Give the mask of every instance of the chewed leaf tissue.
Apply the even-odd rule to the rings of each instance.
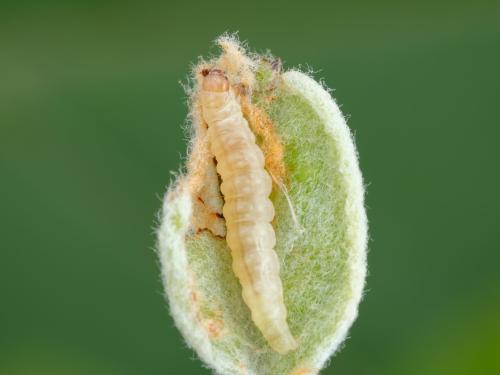
[[[294,70],[282,72],[280,60],[270,55],[248,54],[235,37],[225,35],[216,40],[222,51],[219,57],[199,62],[193,69],[192,85],[189,90],[190,115],[190,141],[185,171],[169,188],[164,200],[158,237],[158,248],[164,285],[172,316],[188,345],[193,348],[204,363],[219,374],[255,374],[292,375],[317,374],[346,337],[347,332],[356,317],[364,286],[366,266],[367,223],[364,205],[363,182],[351,133],[337,105],[328,92],[308,75]]]

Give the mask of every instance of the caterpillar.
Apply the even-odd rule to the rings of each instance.
[[[271,347],[281,355],[297,348],[297,343],[291,333],[286,320],[287,312],[284,302],[282,283],[279,274],[279,261],[274,248],[276,241],[275,233],[271,223],[275,214],[273,204],[269,198],[272,188],[272,179],[264,167],[264,155],[256,143],[255,137],[242,113],[241,106],[224,72],[216,69],[202,71],[200,95],[202,117],[208,126],[207,135],[210,149],[217,162],[217,172],[221,177],[220,189],[224,199],[223,213],[227,229],[226,240],[232,255],[232,268],[242,287],[242,298],[250,310],[253,321]]]

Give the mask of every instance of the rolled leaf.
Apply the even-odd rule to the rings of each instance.
[[[252,321],[250,313],[241,296],[241,286],[232,269],[231,251],[225,242],[225,224],[222,212],[223,199],[213,157],[208,150],[205,134],[206,127],[201,118],[196,94],[198,83],[194,80],[191,96],[191,140],[186,172],[173,183],[165,196],[158,233],[158,250],[166,294],[173,319],[188,344],[208,367],[221,374],[316,374],[339,347],[356,317],[364,286],[366,271],[367,223],[364,206],[364,189],[352,135],[341,112],[327,90],[308,75],[294,70],[281,73],[279,61],[269,56],[248,55],[234,38],[222,37],[219,42],[224,50],[220,58],[201,62],[194,70],[195,76],[206,67],[224,69],[236,91],[240,87],[242,107],[266,157],[266,168],[275,180],[271,197],[276,212],[273,224],[277,239],[275,249],[280,261],[280,271],[289,326],[298,343],[297,349],[285,355],[278,354],[270,347]]]

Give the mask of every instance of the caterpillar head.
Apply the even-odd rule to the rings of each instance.
[[[203,77],[202,84],[202,89],[206,91],[213,92],[224,92],[229,90],[229,83],[228,79],[222,70],[218,69],[203,69],[201,73]]]

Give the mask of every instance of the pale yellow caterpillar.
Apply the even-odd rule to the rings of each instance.
[[[211,151],[217,160],[217,170],[222,180],[220,189],[224,197],[223,212],[227,229],[226,241],[231,251],[233,262],[233,269],[241,284],[243,299],[251,311],[252,319],[272,348],[283,355],[297,348],[297,344],[291,333],[286,320],[287,312],[284,302],[282,283],[279,274],[279,261],[274,249],[276,238],[271,222],[275,214],[273,204],[269,198],[272,188],[272,179],[264,167],[264,155],[255,142],[255,137],[242,113],[240,104],[224,73],[220,70],[204,70],[200,96],[202,115],[208,126],[208,139]]]

